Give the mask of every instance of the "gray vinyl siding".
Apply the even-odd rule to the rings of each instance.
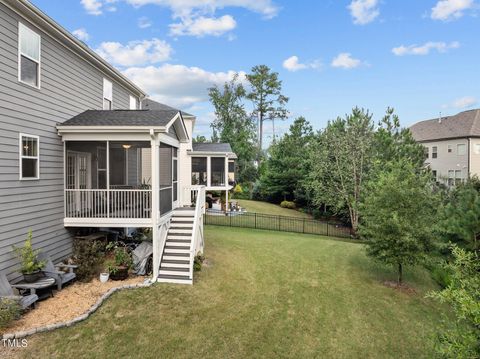
[[[63,145],[55,127],[57,123],[62,122],[88,109],[102,109],[103,93],[103,74],[91,64],[27,22],[25,24],[41,35],[41,88],[37,89],[18,82],[18,15],[0,3],[0,256],[0,271],[4,271],[13,280],[19,276],[16,272],[18,263],[12,252],[12,245],[21,245],[25,238],[29,229],[33,231],[33,246],[49,253],[55,261],[68,257],[71,253],[72,235],[63,225],[64,214],[63,193],[64,180],[63,175]],[[26,181],[19,181],[19,133],[23,133],[40,136],[40,180]],[[113,109],[128,109],[130,93],[109,77],[113,84]]]

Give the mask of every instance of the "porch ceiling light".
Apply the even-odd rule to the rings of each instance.
[[[129,148],[130,150],[131,146],[130,144],[123,144],[122,146],[123,148],[128,150]]]

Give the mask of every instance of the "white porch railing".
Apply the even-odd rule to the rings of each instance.
[[[195,256],[200,253],[203,253],[204,245],[203,222],[203,218],[205,211],[205,199],[206,193],[205,186],[193,186],[184,188],[186,192],[190,192],[190,196],[192,199],[192,204],[195,203],[195,207],[194,208],[195,212],[192,233],[192,238],[190,248],[190,273],[189,271],[190,278],[193,278],[193,265]]]
[[[140,189],[65,189],[65,218],[107,218],[130,219],[146,219],[151,217],[152,199],[152,191]]]

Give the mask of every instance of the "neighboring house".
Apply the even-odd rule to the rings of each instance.
[[[206,186],[192,186],[191,159],[195,154],[192,144],[195,117],[168,106],[146,99],[146,94],[98,55],[26,0],[0,0],[0,227],[0,268],[13,280],[17,278],[18,262],[12,252],[12,245],[21,245],[29,229],[33,230],[34,246],[51,255],[55,261],[65,258],[72,254],[72,239],[78,227],[107,228],[151,227],[153,232],[154,256],[154,277],[162,281],[192,283],[193,256],[203,248],[203,208]],[[224,162],[223,175],[228,182],[228,161],[235,156],[227,152],[216,155]],[[217,172],[208,175],[218,177],[222,170],[220,165]]]
[[[414,138],[425,146],[426,158],[426,162],[430,167],[435,178],[440,182],[450,186],[463,182],[471,176],[475,175],[480,176],[480,109],[461,112],[453,116],[443,117],[419,122],[410,127]]]

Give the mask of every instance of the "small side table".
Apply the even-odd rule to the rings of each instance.
[[[51,289],[49,291],[45,290],[54,285],[55,285],[55,279],[53,278],[43,277],[31,283],[28,283],[24,281],[11,285],[18,289],[23,291],[30,290],[30,294],[37,294],[39,297],[39,299],[44,299],[53,296],[53,293]],[[40,291],[44,290],[45,293],[41,294],[35,292],[38,290]]]

